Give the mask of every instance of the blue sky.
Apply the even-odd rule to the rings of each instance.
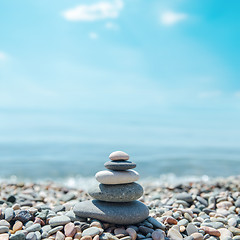
[[[240,46],[239,14],[240,4],[236,1],[228,2],[220,0],[201,1],[179,0],[174,1],[106,0],[78,0],[66,1],[28,0],[19,1],[5,0],[0,2],[0,108],[1,112],[0,141],[71,141],[105,143],[111,140],[113,143],[120,144],[124,141],[130,144],[158,144],[215,145],[240,145],[240,139],[240,85],[239,76]]]

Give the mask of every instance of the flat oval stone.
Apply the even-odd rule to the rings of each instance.
[[[128,202],[136,200],[142,196],[143,194],[143,190],[142,186],[137,183],[130,183],[128,184],[121,184],[113,185],[99,184],[99,185],[92,188],[88,192],[90,196],[98,200],[110,202]]]
[[[104,165],[107,169],[119,171],[122,171],[135,168],[136,166],[136,164],[130,161],[121,160],[118,160],[114,161],[109,161],[104,164]]]
[[[109,159],[113,160],[111,161],[120,160],[127,160],[129,159],[129,155],[126,153],[122,151],[114,151],[116,152],[112,152],[109,156]]]
[[[86,229],[82,232],[82,236],[89,236],[93,237],[101,233],[101,229],[97,227],[91,227]]]
[[[135,171],[134,170],[120,171],[105,170],[103,171],[97,172],[95,176],[97,181],[103,184],[122,184],[131,183],[137,181],[139,178],[139,174]]]
[[[143,221],[148,217],[149,211],[147,207],[142,203],[138,201],[135,201],[123,203],[113,203],[105,202],[97,200],[88,200],[90,201],[79,202],[74,206],[73,210],[77,216],[82,217],[88,217],[92,218],[111,223],[127,225],[128,224],[135,224]]]
[[[0,226],[0,234],[4,233],[8,233],[9,229],[7,226]]]
[[[63,216],[57,216],[50,219],[49,223],[51,226],[52,227],[58,226],[60,225],[64,225],[72,221],[70,219],[68,216],[61,215]]]
[[[32,232],[39,231],[41,230],[41,225],[38,223],[34,224],[32,224],[32,225],[26,228],[27,233],[28,232]]]

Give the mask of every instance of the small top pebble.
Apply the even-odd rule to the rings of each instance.
[[[114,151],[116,152],[112,152],[109,156],[109,159],[113,161],[120,160],[127,160],[129,159],[129,155],[126,153],[122,151]]]

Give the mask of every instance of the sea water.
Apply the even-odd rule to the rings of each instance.
[[[139,172],[142,180],[148,180],[177,181],[177,179],[195,179],[221,176],[226,177],[232,175],[239,175],[240,153],[240,149],[236,148],[210,147],[171,147],[155,146],[127,145],[95,144],[71,143],[0,143],[0,177],[4,179],[15,176],[19,179],[41,180],[48,179],[68,179],[70,186],[73,179],[91,180],[97,171],[104,170],[104,163],[109,160],[108,156],[112,151],[119,150],[126,151],[130,156],[130,160],[137,164],[136,170]]]

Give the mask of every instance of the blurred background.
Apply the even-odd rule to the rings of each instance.
[[[21,179],[41,179],[84,178],[93,177],[96,171],[102,169],[111,151],[122,150],[128,153],[133,161],[137,163],[137,169],[143,178],[159,179],[198,178],[235,175],[239,174],[240,153],[240,83],[239,79],[240,47],[239,11],[240,5],[238,1],[227,2],[222,0],[197,1],[185,0],[154,0],[150,1],[136,0],[26,0],[20,1],[6,0],[0,2],[0,173],[2,179],[15,176]]]

